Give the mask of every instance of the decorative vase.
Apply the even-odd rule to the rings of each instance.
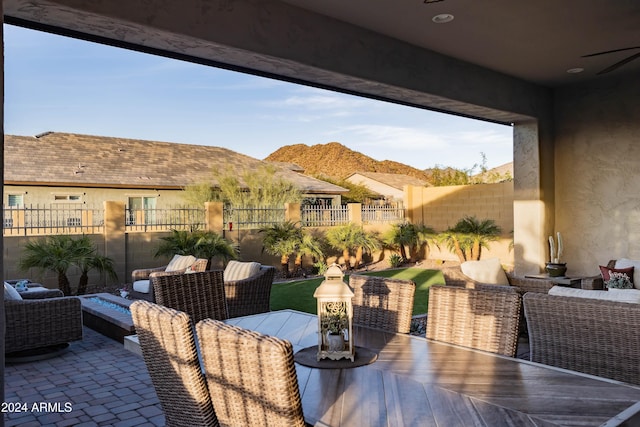
[[[344,349],[344,338],[342,334],[334,334],[328,333],[327,336],[328,351],[343,351]]]
[[[553,263],[549,262],[548,264],[547,262],[545,269],[550,277],[561,277],[565,276],[566,270],[567,270],[566,263]]]

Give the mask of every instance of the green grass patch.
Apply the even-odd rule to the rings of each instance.
[[[272,310],[292,309],[313,314],[317,313],[317,304],[313,294],[315,290],[322,282],[324,278],[311,279],[281,283],[274,283],[272,287],[270,303]],[[379,276],[397,279],[413,280],[416,284],[416,291],[414,301],[413,315],[427,313],[428,303],[428,288],[435,284],[444,284],[444,278],[440,270],[430,270],[415,268],[405,268],[401,269],[387,270],[359,274]],[[348,276],[345,274],[345,281],[348,281]]]

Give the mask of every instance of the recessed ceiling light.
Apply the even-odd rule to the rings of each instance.
[[[576,68],[572,68],[567,70],[566,72],[571,74],[575,74],[580,73],[584,71],[584,68],[579,68],[580,67]]]
[[[451,22],[454,18],[454,16],[450,14],[438,14],[432,18],[433,23],[438,23],[438,24]]]

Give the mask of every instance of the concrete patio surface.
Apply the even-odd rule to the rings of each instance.
[[[84,327],[84,340],[72,343],[65,353],[47,360],[5,365],[5,403],[20,403],[25,412],[4,413],[5,426],[22,426],[26,427],[47,426],[115,426],[119,427],[142,426],[165,426],[165,418],[145,365],[143,359],[124,349],[123,345],[92,330]],[[35,404],[44,411],[32,411]]]

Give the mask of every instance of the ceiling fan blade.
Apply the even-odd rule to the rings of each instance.
[[[599,75],[608,73],[640,57],[640,53],[637,53],[624,59],[599,72],[597,74]]]
[[[635,49],[640,49],[640,45],[635,47],[630,47],[600,52],[585,55],[581,56],[583,58],[596,56],[606,54]]]

